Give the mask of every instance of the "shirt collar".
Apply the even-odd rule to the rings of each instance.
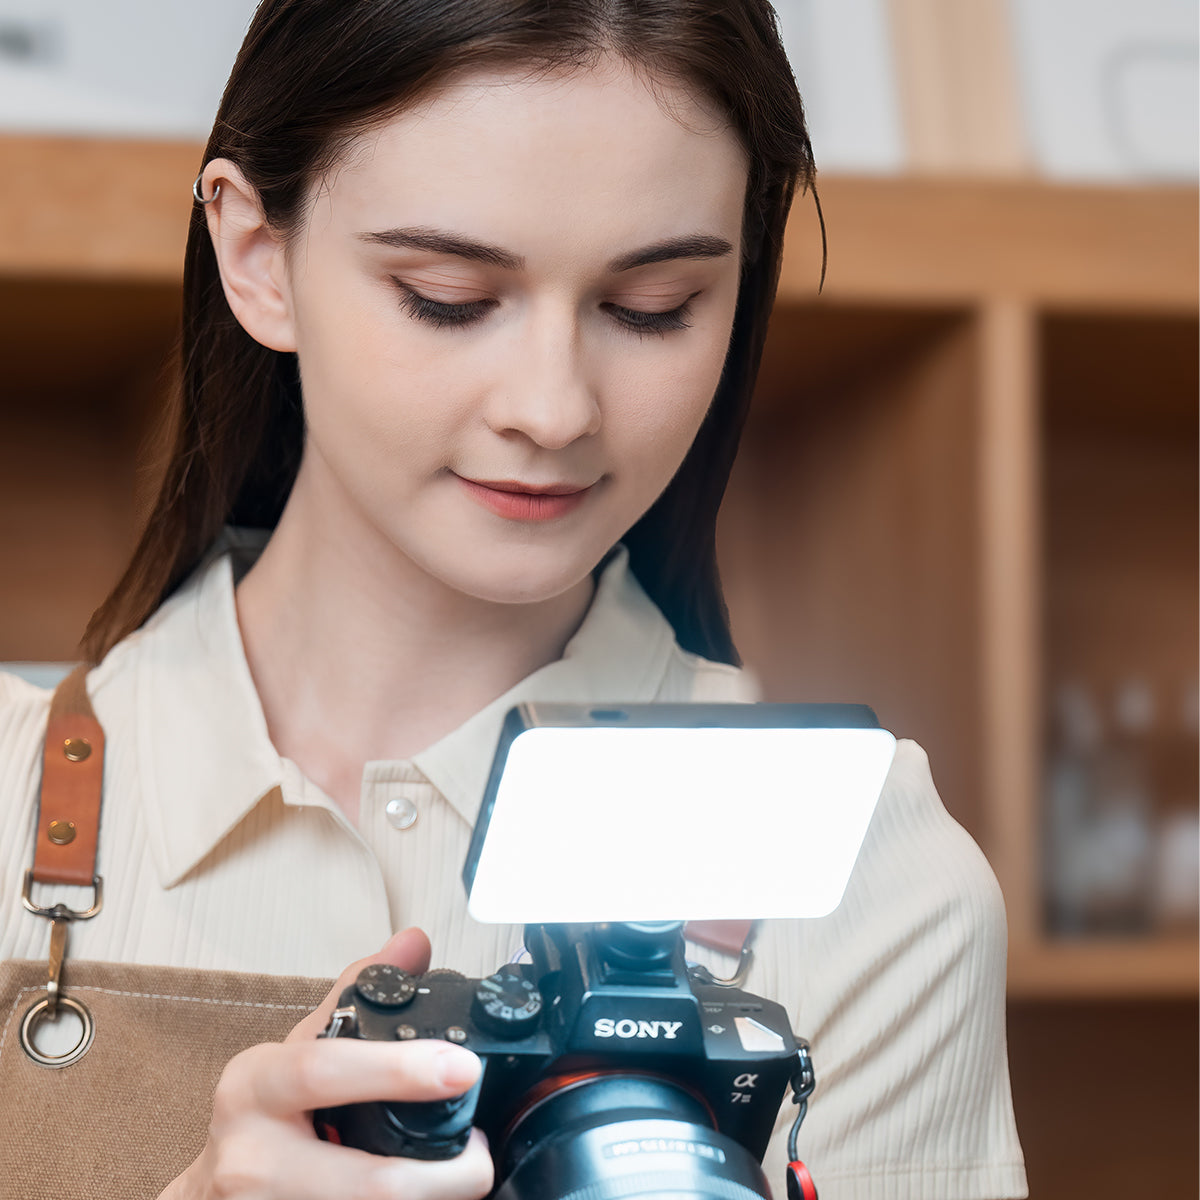
[[[264,797],[282,784],[286,769],[272,743],[244,652],[234,601],[235,567],[256,555],[267,535],[229,530],[190,579],[126,644],[137,656],[135,709],[139,759],[149,829],[163,887],[173,886],[205,858]],[[474,824],[505,713],[523,701],[602,703],[648,701],[657,694],[672,652],[674,631],[632,576],[625,547],[618,547],[604,565],[588,614],[558,660],[531,674],[451,733],[414,757],[413,763],[468,824]],[[363,779],[374,779],[405,764],[366,763]]]
[[[234,603],[234,559],[241,553],[255,554],[266,538],[255,540],[238,530],[225,535],[189,580],[129,640],[137,661],[134,675],[137,748],[148,825],[163,887],[174,886],[194,867],[283,779],[283,763],[273,746],[243,648]]]

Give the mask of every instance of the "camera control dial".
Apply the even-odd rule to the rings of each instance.
[[[417,987],[416,980],[400,968],[386,963],[376,963],[368,966],[359,973],[355,985],[359,994],[371,1004],[388,1009],[399,1009],[410,1003],[416,994]]]
[[[533,1032],[536,1027],[543,1008],[542,996],[531,980],[512,968],[503,968],[492,975],[479,981],[476,987],[471,1009],[472,1020],[483,1030],[501,1038],[522,1038]]]

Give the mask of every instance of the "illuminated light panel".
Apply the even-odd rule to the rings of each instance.
[[[518,735],[510,748],[468,900],[472,917],[486,923],[795,918],[825,916],[839,904],[894,755],[895,737],[881,729],[775,728],[533,728]]]

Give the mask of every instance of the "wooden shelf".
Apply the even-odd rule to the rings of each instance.
[[[181,276],[182,254],[192,202],[190,187],[202,161],[202,147],[192,143],[105,140],[82,138],[41,138],[0,135],[0,162],[6,181],[0,192],[0,276],[178,282]]]
[[[1195,187],[1068,187],[1030,182],[958,180],[950,178],[831,178],[817,180],[828,232],[829,264],[824,294],[830,301],[890,302],[900,305],[984,303],[1007,298],[1046,308],[1195,311],[1200,205]],[[791,219],[780,295],[789,300],[811,300],[820,276],[820,237],[812,199],[798,198]]]
[[[1131,939],[1082,941],[1046,940],[1009,946],[1009,995],[1015,998],[1076,1000],[1102,996],[1108,999],[1195,998],[1200,971],[1200,954],[1195,936],[1183,935]]]

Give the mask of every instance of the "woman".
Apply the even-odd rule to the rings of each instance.
[[[187,254],[182,403],[175,447],[157,506],[127,574],[88,629],[88,692],[107,738],[102,850],[106,911],[73,927],[71,957],[129,964],[149,981],[98,992],[195,1000],[169,971],[201,968],[235,992],[243,975],[331,976],[353,957],[423,967],[430,934],[437,964],[484,974],[510,955],[515,931],[477,927],[466,916],[457,875],[501,714],[518,699],[691,700],[751,698],[736,662],[715,569],[714,522],[758,364],[794,185],[813,177],[800,103],[766,3],[265,1],[248,32],[205,153]],[[813,1046],[821,1081],[803,1143],[826,1196],[988,1197],[1023,1194],[1003,1049],[1003,912],[986,864],[940,807],[919,749],[903,745],[843,909],[827,922],[769,927],[749,987],[785,1002]],[[206,1145],[168,1190],[169,1196],[483,1196],[491,1166],[480,1139],[449,1164],[380,1159],[315,1140],[307,1113],[330,1103],[453,1096],[478,1074],[473,1055],[441,1043],[315,1042],[330,1000],[279,1044],[252,1045],[220,1074]],[[15,765],[3,782],[2,881],[12,894],[38,835],[37,780],[48,696],[9,683],[0,718],[0,760]],[[24,912],[0,928],[0,957],[43,959],[47,922]]]

